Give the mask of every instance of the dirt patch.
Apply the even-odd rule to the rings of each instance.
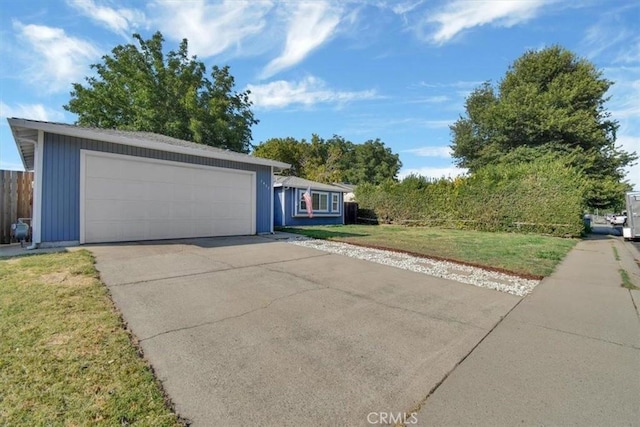
[[[58,333],[59,334],[54,334],[46,343],[47,346],[60,346],[68,344],[72,337],[68,334]]]
[[[62,283],[67,279],[68,275],[68,273],[64,272],[55,272],[53,273],[49,273],[41,276],[41,280],[46,284],[58,284]]]
[[[85,286],[91,284],[92,278],[82,275],[75,275],[70,273],[68,271],[64,272],[58,272],[45,274],[40,277],[40,279],[44,284],[53,285],[76,286]]]

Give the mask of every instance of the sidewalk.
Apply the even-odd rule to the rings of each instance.
[[[636,425],[640,425],[640,315],[637,308],[640,304],[640,290],[631,291],[621,287],[620,268],[625,268],[635,285],[640,287],[640,270],[633,258],[640,259],[640,253],[628,243],[624,243],[620,238],[602,236],[598,239],[582,241],[572,250],[553,275],[546,279],[527,297],[521,301],[424,402],[417,415],[418,425],[474,425],[491,426],[514,425]],[[620,260],[616,260],[613,249],[615,245]]]

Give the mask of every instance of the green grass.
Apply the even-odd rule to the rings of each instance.
[[[628,289],[633,290],[639,290],[640,288],[639,288],[633,284],[626,270],[622,269],[619,269],[619,273],[621,277],[622,282],[621,286]]]
[[[150,368],[139,355],[114,308],[104,285],[98,280],[92,257],[88,251],[48,254],[0,260],[0,425],[137,425],[172,426],[181,425],[175,414],[168,408],[161,390]]]
[[[616,261],[620,261],[620,257],[616,247],[614,246],[612,246],[613,254],[614,252],[614,257]]]
[[[314,226],[290,228],[284,228],[283,231],[298,233],[312,237],[404,251],[426,256],[442,258],[510,271],[519,274],[537,276],[548,276],[578,240],[527,234],[481,232],[418,227],[355,225],[344,226]]]

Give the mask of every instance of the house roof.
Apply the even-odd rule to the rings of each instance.
[[[39,131],[82,138],[104,141],[118,144],[198,156],[274,167],[279,170],[291,168],[289,164],[273,160],[255,157],[245,154],[178,139],[154,133],[85,127],[70,124],[40,121],[18,118],[7,118],[26,171],[34,169],[34,153]]]
[[[314,190],[330,191],[337,192],[347,192],[343,188],[332,185],[309,180],[297,177],[291,176],[275,176],[274,187],[280,187],[280,186],[306,189],[309,187]]]
[[[354,192],[357,185],[345,183],[333,183],[333,185],[344,189],[345,192]]]

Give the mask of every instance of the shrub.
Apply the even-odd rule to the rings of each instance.
[[[562,236],[576,236],[582,233],[584,226],[581,215],[583,211],[586,189],[584,178],[578,171],[566,166],[565,162],[556,158],[541,158],[532,162],[524,163],[490,165],[477,171],[473,176],[464,178],[428,180],[418,176],[408,176],[401,183],[389,181],[377,186],[366,184],[357,187],[356,196],[360,208],[373,212],[375,217],[382,223],[397,223],[409,225],[426,225],[489,231],[504,231],[531,232]]]

